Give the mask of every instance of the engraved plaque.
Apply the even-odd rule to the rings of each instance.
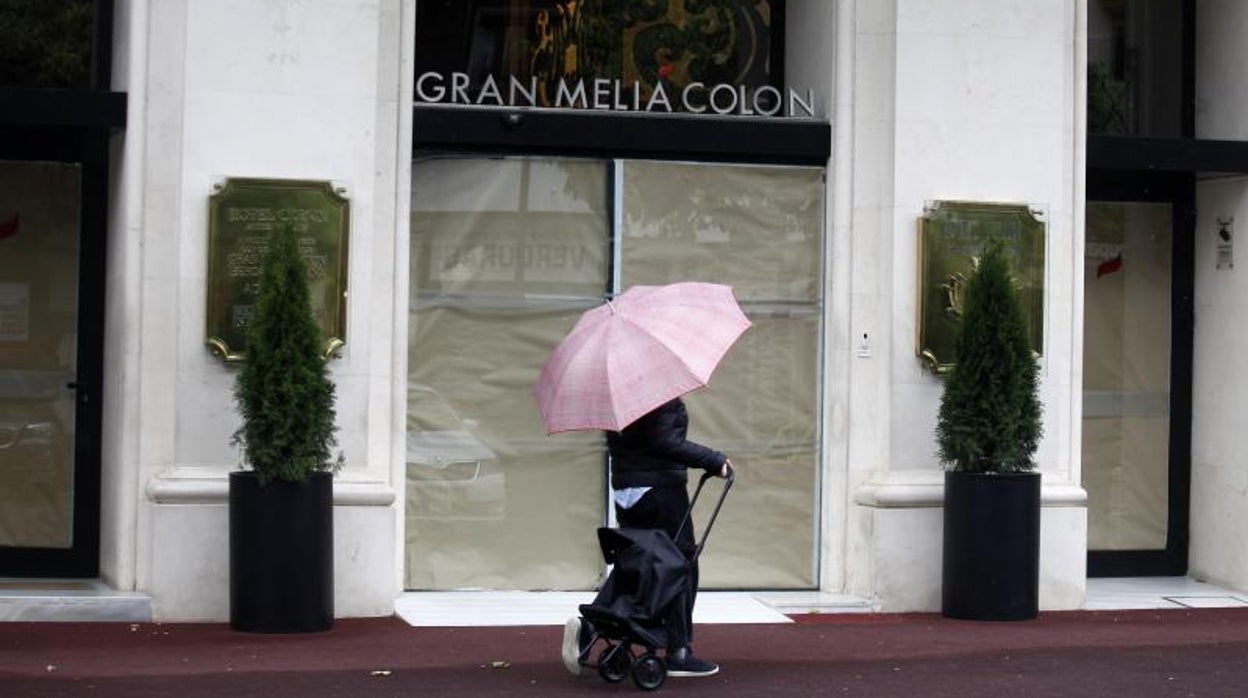
[[[962,305],[964,285],[987,241],[994,237],[1003,240],[1013,276],[1026,314],[1033,350],[1042,354],[1045,259],[1045,225],[1041,212],[1026,205],[967,202],[938,201],[930,204],[919,222],[919,282],[917,352],[928,368],[937,373],[945,373],[952,367],[954,342]]]
[[[347,257],[349,233],[349,204],[344,191],[325,181],[230,178],[215,186],[209,201],[209,232],[206,342],[215,354],[229,362],[245,360],[245,333],[257,295],[262,262],[271,234],[287,224],[297,232],[302,257],[307,265],[311,302],[325,340],[324,355],[333,357],[345,343],[347,284]]]

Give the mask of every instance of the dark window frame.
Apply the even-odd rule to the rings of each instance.
[[[1110,171],[1089,172],[1087,200],[1102,202],[1154,202],[1172,204],[1170,396],[1170,429],[1168,450],[1167,532],[1165,548],[1160,550],[1131,550],[1089,551],[1087,559],[1088,577],[1159,576],[1181,576],[1187,573],[1190,534],[1191,438],[1195,266],[1195,179],[1192,173],[1161,173]]]
[[[608,112],[584,109],[481,107],[416,103],[413,108],[413,156],[426,153],[451,153],[620,158],[761,164],[826,166],[831,153],[831,128],[827,119],[787,117],[766,118],[743,116],[670,113]],[[772,31],[770,50],[772,85],[784,91],[785,0],[773,0]]]
[[[622,158],[826,166],[831,150],[831,128],[826,121],[793,118],[759,119],[744,117],[703,117],[684,115],[625,114],[567,110],[454,107],[419,104],[414,106],[413,127],[413,151],[509,154],[537,154],[605,158]]]
[[[1087,139],[1086,165],[1089,183],[1100,173],[1125,172],[1150,173],[1193,173],[1238,174],[1248,173],[1248,141],[1197,139],[1195,132],[1196,34],[1196,0],[1182,0],[1182,76],[1181,135],[1177,138],[1088,134]]]
[[[56,161],[82,165],[78,299],[78,373],[72,386],[76,399],[73,545],[69,548],[0,547],[0,577],[94,577],[99,575],[101,486],[102,407],[106,259],[112,136],[126,126],[127,93],[110,91],[114,0],[95,0],[96,15],[91,89],[0,88],[0,159]]]
[[[22,88],[0,87],[0,127],[65,127],[83,129],[121,129],[125,127],[127,102],[125,92],[111,92],[112,42],[114,11],[114,0],[95,0],[94,46],[91,70],[91,85],[89,89],[58,88]]]

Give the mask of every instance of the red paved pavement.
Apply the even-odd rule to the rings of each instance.
[[[1038,620],[1010,623],[977,623],[944,619],[934,615],[809,615],[790,625],[703,625],[696,628],[698,653],[722,663],[722,674],[704,679],[668,679],[660,694],[735,696],[1248,696],[1248,609],[1191,610],[1045,613]],[[0,623],[0,696],[261,696],[381,696],[644,695],[628,682],[610,686],[593,674],[575,679],[564,671],[557,656],[561,627],[413,628],[396,618],[340,620],[328,633],[281,636],[236,633],[218,624]]]

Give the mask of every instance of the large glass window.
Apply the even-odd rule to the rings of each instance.
[[[779,87],[779,53],[773,50],[772,30],[781,4],[770,0],[706,0],[698,2],[618,2],[614,0],[473,0],[467,1],[419,0],[417,10],[416,75],[433,71],[445,75],[458,72],[468,76],[467,93],[490,106],[492,93],[480,91],[492,79],[505,100],[513,75],[526,87],[536,79],[538,106],[555,106],[560,79],[572,86],[581,81],[591,91],[595,80],[607,81],[612,99],[647,104],[657,85],[662,84],[674,111],[684,110],[677,93],[691,83]],[[705,106],[706,92],[694,94],[695,107]],[[616,95],[612,80],[623,83],[623,95]],[[632,84],[637,83],[640,92],[632,94]]]
[[[1183,3],[1176,0],[1092,0],[1088,6],[1088,131],[1092,134],[1168,137],[1182,137],[1183,81],[1183,53],[1182,49]]]
[[[662,284],[685,280],[730,283],[754,325],[730,351],[707,388],[688,396],[692,438],[726,452],[740,471],[740,482],[716,527],[714,543],[700,565],[703,586],[787,588],[815,586],[813,553],[817,514],[819,347],[823,197],[822,169],[628,162],[623,165],[621,289],[635,284]]]
[[[600,431],[546,436],[531,393],[543,361],[585,310],[627,286],[699,280],[732,284],[754,325],[730,353],[709,387],[690,395],[691,437],[729,453],[740,472],[740,485],[726,506],[703,562],[702,584],[709,587],[802,588],[814,587],[817,510],[819,345],[823,200],[823,169],[513,158],[431,158],[415,162],[413,178],[408,424],[407,588],[590,589],[600,581],[604,569],[593,531],[607,520],[606,446]]]
[[[587,588],[596,583],[602,566],[595,544],[584,535],[601,523],[604,476],[601,434],[581,433],[548,439],[531,395],[537,372],[553,345],[585,309],[599,302],[608,283],[608,177],[605,163],[563,160],[455,158],[420,160],[414,165],[410,263],[411,303],[408,376],[406,586],[415,589],[484,588],[528,589]]]
[[[96,7],[96,0],[0,0],[0,87],[78,88],[83,89],[91,87]]]

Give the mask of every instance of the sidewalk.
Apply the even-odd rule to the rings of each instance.
[[[757,696],[1243,696],[1248,685],[1248,608],[1058,612],[1041,614],[1038,620],[1010,623],[982,623],[948,620],[935,615],[838,614],[800,615],[788,624],[709,624],[697,626],[697,652],[722,664],[721,674],[703,679],[670,678],[658,692],[678,695]],[[561,628],[546,626],[446,628],[414,627],[394,617],[339,620],[328,633],[282,636],[235,633],[222,624],[0,623],[0,696],[258,696],[383,696],[644,695],[629,683],[609,685],[595,675],[569,676],[558,659]]]

